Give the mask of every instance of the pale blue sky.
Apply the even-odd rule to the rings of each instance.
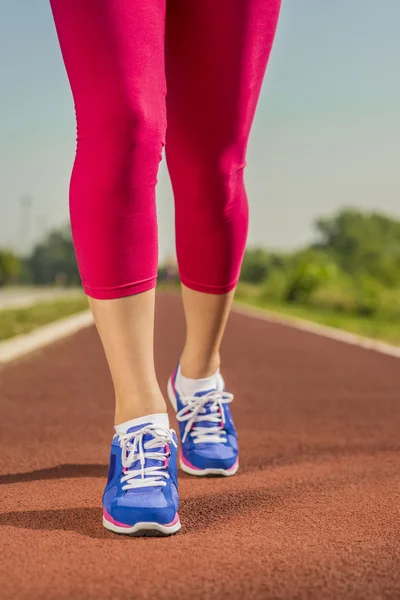
[[[400,0],[334,0],[283,0],[281,19],[250,142],[246,178],[251,208],[249,244],[283,248],[297,246],[309,240],[312,233],[311,224],[317,215],[330,213],[345,205],[381,210],[400,217]],[[68,221],[68,184],[75,146],[75,126],[72,99],[57,43],[48,3],[44,0],[0,0],[0,244],[19,245],[19,198],[27,192],[33,199],[32,239],[39,234],[44,224],[41,215],[46,215],[47,226],[57,226]],[[167,171],[162,164],[158,189],[160,245],[161,257],[173,251],[173,206]]]

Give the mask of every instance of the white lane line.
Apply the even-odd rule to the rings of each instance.
[[[279,313],[237,303],[233,305],[233,311],[240,314],[293,328],[299,330],[314,334],[345,343],[371,350],[400,359],[400,347],[392,345],[388,343],[371,338],[365,337],[338,329],[290,316],[285,316]]]
[[[56,321],[40,327],[27,334],[22,335],[0,342],[0,365],[7,363],[73,334],[93,324],[93,320],[90,310],[84,311]]]

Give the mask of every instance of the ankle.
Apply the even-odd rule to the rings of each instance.
[[[169,429],[169,420],[167,412],[160,413],[150,414],[137,418],[131,419],[115,425],[115,429],[116,433],[120,434],[124,434],[128,432],[128,430],[134,427],[138,427],[150,424],[163,429]]]
[[[193,379],[200,379],[209,377],[215,374],[220,366],[220,358],[219,353],[216,355],[202,359],[198,357],[191,357],[186,355],[184,350],[180,360],[180,367],[182,375],[185,377]]]
[[[117,396],[116,401],[114,424],[119,425],[128,421],[153,414],[167,413],[167,409],[165,401],[162,395],[156,396],[143,395],[136,403],[133,398],[126,399]]]

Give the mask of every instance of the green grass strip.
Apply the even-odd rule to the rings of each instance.
[[[83,294],[82,296],[41,302],[25,308],[17,308],[13,309],[9,308],[0,311],[0,341],[11,338],[15,336],[28,333],[38,327],[82,311],[88,308],[88,300]]]
[[[240,296],[237,301],[238,304],[247,304],[255,307],[280,313],[283,315],[291,316],[336,328],[367,337],[381,340],[396,345],[400,345],[400,322],[393,320],[387,320],[377,317],[366,317],[349,314],[341,312],[276,302],[264,301],[259,298],[250,295],[249,297]]]

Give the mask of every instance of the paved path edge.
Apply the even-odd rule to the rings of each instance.
[[[289,316],[276,312],[254,307],[240,303],[235,303],[232,310],[237,313],[286,326],[334,340],[391,356],[396,358],[400,358],[400,347],[375,339],[357,335],[349,332],[298,318]]]
[[[93,324],[93,319],[90,310],[86,310],[42,326],[28,333],[0,342],[0,365],[5,364],[71,335]]]

